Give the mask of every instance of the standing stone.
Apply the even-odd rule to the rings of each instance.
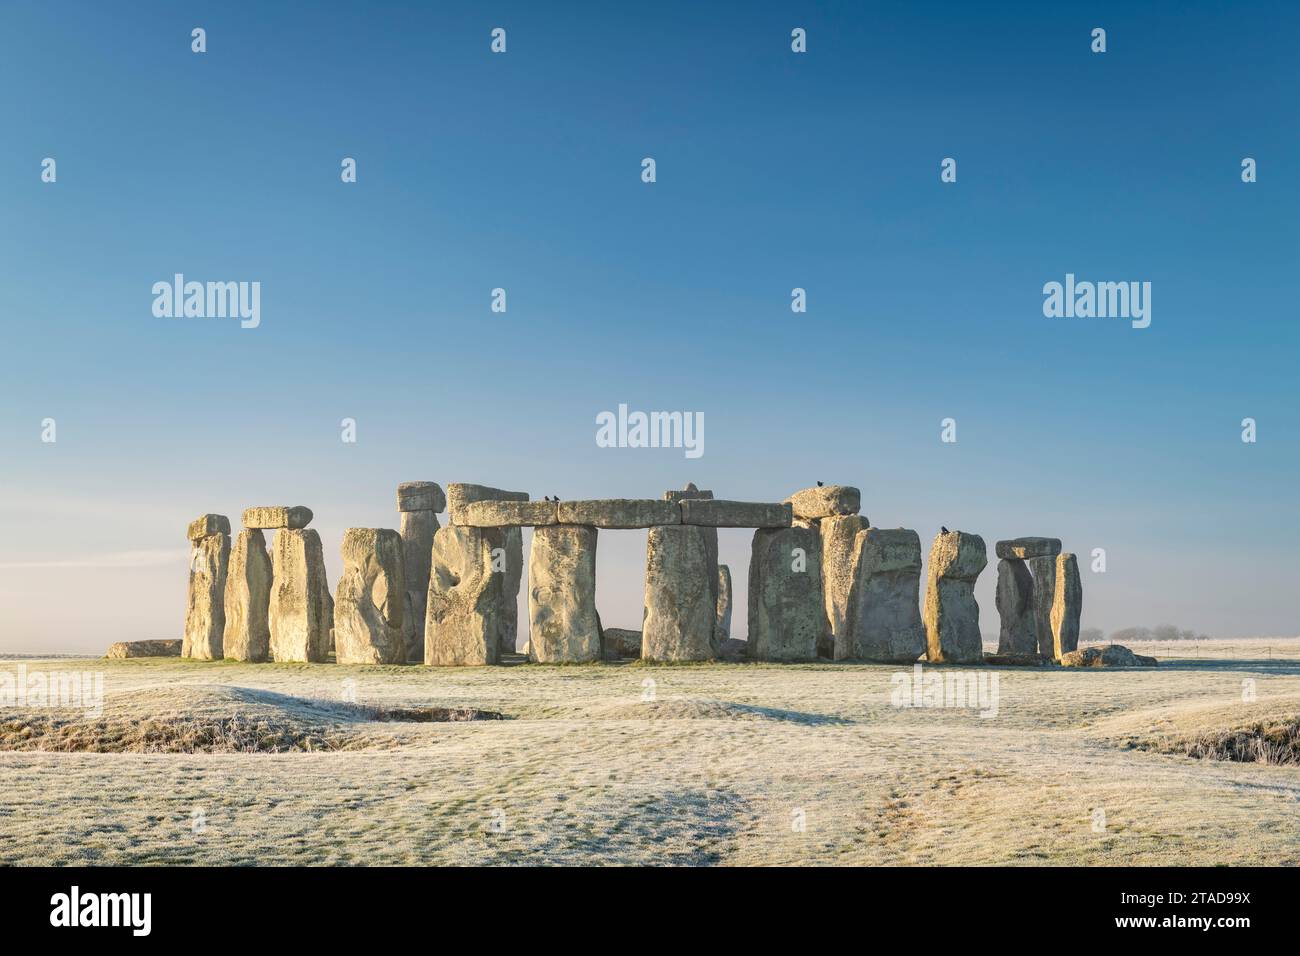
[[[516,654],[518,631],[518,603],[523,567],[522,530],[517,527],[498,527],[484,529],[483,539],[489,543],[489,548],[501,549],[504,561],[498,561],[498,570],[503,571],[506,577],[495,590],[499,606],[491,615],[498,625],[496,640],[497,648],[493,663],[503,654]],[[475,502],[486,501],[529,502],[529,494],[468,483],[452,483],[447,486],[446,498],[451,524],[455,526],[466,525],[473,517],[466,514],[467,507]]]
[[[1056,557],[1054,599],[1051,612],[1051,624],[1054,643],[1054,657],[1059,660],[1063,655],[1077,650],[1079,636],[1082,599],[1082,589],[1076,556],[1072,553],[1063,553]]]
[[[914,530],[868,528],[855,535],[853,566],[854,577],[845,633],[835,638],[835,659],[853,658],[895,663],[913,663],[927,650],[926,635],[919,608],[921,561],[920,537]]]
[[[273,546],[272,569],[273,576],[269,612],[270,650],[272,660],[279,662],[324,662],[328,656],[329,632],[333,621],[328,615],[328,587],[320,537],[316,530],[283,528],[276,533]]]
[[[529,659],[539,663],[584,662],[602,659],[602,634],[595,601],[597,530],[593,527],[573,525],[552,525],[534,529],[529,564]]]
[[[718,587],[717,592],[715,638],[718,643],[729,639],[732,613],[732,577],[728,566],[720,564],[718,568]]]
[[[750,657],[757,660],[780,661],[812,660],[817,657],[818,647],[828,633],[821,578],[821,547],[816,529],[796,527],[757,530],[754,534],[749,572],[748,648]]]
[[[350,528],[345,531],[341,548],[344,565],[339,581],[334,612],[334,627],[336,662],[342,664],[399,664],[406,662],[406,643],[403,625],[406,591],[403,561],[403,541],[398,532],[392,529]]]
[[[403,562],[406,591],[403,613],[403,627],[407,661],[419,661],[423,659],[425,642],[424,637],[430,568],[430,559],[434,536],[440,526],[436,513],[431,510],[401,511],[400,518],[400,534],[403,544]]]
[[[1000,620],[998,655],[1021,656],[1038,654],[1038,643],[1034,617],[1034,585],[1033,578],[1024,560],[1013,558],[1001,558],[998,563],[997,572],[996,605]]]
[[[224,657],[234,660],[260,662],[268,660],[270,651],[269,606],[272,583],[272,564],[262,530],[246,529],[239,533],[231,552],[225,591]]]
[[[1057,658],[1052,628],[1052,607],[1055,599],[1057,556],[1040,556],[1026,560],[1033,579],[1033,614],[1039,654],[1045,661]]]
[[[716,655],[717,577],[716,533],[711,537],[709,528],[676,525],[652,527],[648,530],[641,659],[657,661],[708,660]]]
[[[522,529],[518,527],[507,527],[500,529],[500,535],[505,552],[506,565],[503,586],[501,625],[499,648],[500,655],[517,653],[519,610],[518,597],[522,581],[523,560]]]
[[[963,532],[942,532],[935,538],[930,552],[924,613],[928,647],[927,658],[930,662],[950,662],[961,663],[980,662],[983,658],[982,639],[979,627],[979,607],[974,595],[974,583],[987,564],[987,550],[983,539],[978,535]]]
[[[223,657],[223,637],[225,625],[224,599],[230,550],[229,522],[226,517],[218,515],[204,515],[190,524],[186,534],[192,543],[188,584],[187,610],[182,643],[182,657],[217,661]]]
[[[821,564],[825,609],[832,638],[837,649],[842,644],[847,650],[852,641],[849,625],[850,606],[855,580],[856,542],[859,534],[870,527],[868,519],[860,514],[829,516],[822,518],[817,524],[821,542]]]
[[[443,666],[496,664],[501,641],[505,562],[496,560],[493,551],[503,554],[504,538],[499,529],[484,529],[453,524],[438,530],[433,539],[425,631],[425,664]]]

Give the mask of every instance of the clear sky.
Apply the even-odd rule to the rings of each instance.
[[[1173,622],[1219,635],[1294,634],[1297,441],[1298,13],[1290,4],[416,3],[61,3],[7,0],[0,16],[0,333],[0,651],[98,651],[113,640],[181,636],[189,518],[266,503],[313,507],[334,582],[344,527],[397,525],[393,491],[400,480],[472,481],[563,497],[655,497],[690,480],[722,497],[771,501],[820,480],[861,487],[864,511],[878,526],[917,528],[926,546],[941,524],[985,536],[1054,535],[1082,557],[1105,547],[1107,572],[1083,571],[1085,628]],[[260,281],[262,322],[153,316],[151,286],[179,272],[199,281]],[[618,407],[703,412],[705,452],[597,447],[595,416]],[[1069,274],[1096,281],[1150,281],[1153,322],[1043,316],[1043,284]],[[599,606],[606,626],[640,626],[644,532],[601,534]],[[724,532],[721,552],[737,580],[736,629],[743,634],[748,532]],[[978,588],[984,633],[997,633],[992,561]],[[1107,29],[1107,53],[1090,52],[1092,28]],[[356,158],[358,182],[340,182],[342,158]],[[507,53],[489,51],[492,28],[507,30]],[[1258,161],[1258,183],[1241,182],[1242,158]],[[192,28],[207,29],[207,53],[191,53]],[[941,419],[957,420],[957,443],[940,442]],[[792,28],[806,28],[808,53],[791,52]],[[790,311],[792,288],[807,289],[807,313]],[[957,183],[939,181],[944,157],[957,160]],[[1257,420],[1258,441],[1242,443],[1242,418]],[[57,183],[41,182],[43,158],[57,160]],[[641,182],[642,158],[656,159],[657,182]],[[342,419],[356,419],[357,442],[340,441]],[[489,309],[496,287],[507,290],[507,312]],[[44,418],[56,419],[57,442],[41,442]]]

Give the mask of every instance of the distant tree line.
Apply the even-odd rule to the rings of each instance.
[[[1172,624],[1162,624],[1151,628],[1138,626],[1125,628],[1114,631],[1109,635],[1109,642],[1124,644],[1132,642],[1159,641],[1187,641],[1210,640],[1210,636],[1190,629],[1182,629]],[[1097,643],[1108,640],[1101,628],[1085,628],[1080,633],[1080,643]]]

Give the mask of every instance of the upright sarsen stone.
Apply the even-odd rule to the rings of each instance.
[[[406,590],[404,575],[403,541],[397,531],[390,529],[350,528],[345,531],[341,548],[344,567],[339,579],[334,611],[334,631],[336,662],[342,664],[397,664],[406,662],[406,643],[403,625]]]
[[[1051,623],[1054,645],[1054,657],[1059,660],[1066,654],[1077,650],[1079,637],[1082,596],[1082,589],[1076,556],[1072,553],[1064,553],[1056,556],[1054,599],[1051,611]]]
[[[499,529],[500,540],[504,549],[506,562],[504,571],[499,648],[499,654],[513,654],[517,652],[519,614],[518,597],[522,581],[523,560],[522,529],[518,526]]]
[[[732,594],[732,577],[728,566],[720,564],[718,568],[718,588],[716,606],[717,611],[716,615],[715,636],[716,640],[719,644],[729,638],[731,624],[733,599]]]
[[[1055,555],[1030,558],[1026,562],[1033,579],[1033,614],[1039,654],[1045,661],[1057,658],[1052,628],[1052,607],[1055,599],[1057,559]]]
[[[430,562],[433,539],[440,526],[436,513],[431,510],[411,510],[400,513],[400,534],[403,545],[403,563],[406,592],[403,613],[403,628],[407,661],[421,661],[424,655],[424,637],[430,569]]]
[[[537,662],[546,663],[595,661],[602,658],[602,633],[595,602],[595,589],[597,530],[593,527],[570,525],[552,525],[535,528],[532,539],[529,567],[529,659]]]
[[[642,640],[642,659],[659,661],[708,660],[715,656],[717,648],[715,633],[717,609],[717,566],[716,535],[710,535],[712,529],[698,526],[666,525],[649,528],[648,532]]]
[[[850,606],[855,580],[856,547],[858,535],[869,527],[869,520],[860,514],[825,516],[816,523],[821,543],[821,569],[823,584],[825,609],[832,637],[838,649],[841,645],[847,651],[852,640],[849,624]],[[837,651],[835,657],[856,656],[847,653],[841,656]]]
[[[263,531],[255,529],[245,529],[238,534],[230,558],[225,590],[225,622],[223,644],[225,657],[234,660],[261,662],[268,660],[270,651],[269,608],[273,575],[271,558],[267,550]]]
[[[223,515],[205,515],[190,524],[187,533],[191,546],[186,619],[182,642],[182,657],[217,661],[223,657],[223,637],[225,625],[224,601],[230,548],[229,522]]]
[[[927,650],[926,634],[920,612],[921,543],[915,530],[867,528],[856,534],[852,564],[854,577],[844,632],[835,638],[835,659],[852,658],[895,663],[913,663]]]
[[[1008,656],[1034,655],[1038,653],[1038,643],[1034,615],[1034,585],[1033,578],[1024,560],[1016,558],[1001,558],[998,563],[997,571],[996,604],[1000,620],[998,654]]]
[[[424,662],[429,665],[449,666],[495,664],[498,660],[503,625],[502,618],[505,566],[494,559],[494,551],[503,551],[504,538],[500,530],[451,525],[438,530],[433,541],[426,617]]]
[[[987,564],[987,550],[983,539],[978,535],[963,532],[942,532],[935,538],[930,551],[924,612],[924,620],[927,636],[927,659],[932,662],[970,663],[983,661],[978,604],[974,596],[974,583]]]
[[[796,527],[760,529],[754,533],[749,571],[748,650],[751,659],[772,661],[814,660],[820,643],[825,640],[828,629],[825,614],[821,575],[821,550],[816,528]]]
[[[269,613],[270,649],[272,660],[279,662],[322,662],[328,658],[329,637],[332,621],[328,615],[326,574],[320,537],[315,529],[281,528],[275,535],[272,560],[273,575]]]

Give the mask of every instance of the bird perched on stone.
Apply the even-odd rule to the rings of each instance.
[[[821,481],[817,481],[816,483],[818,487],[823,487],[823,482]]]
[[[946,534],[950,533],[948,529],[944,526],[941,525],[941,533]]]

